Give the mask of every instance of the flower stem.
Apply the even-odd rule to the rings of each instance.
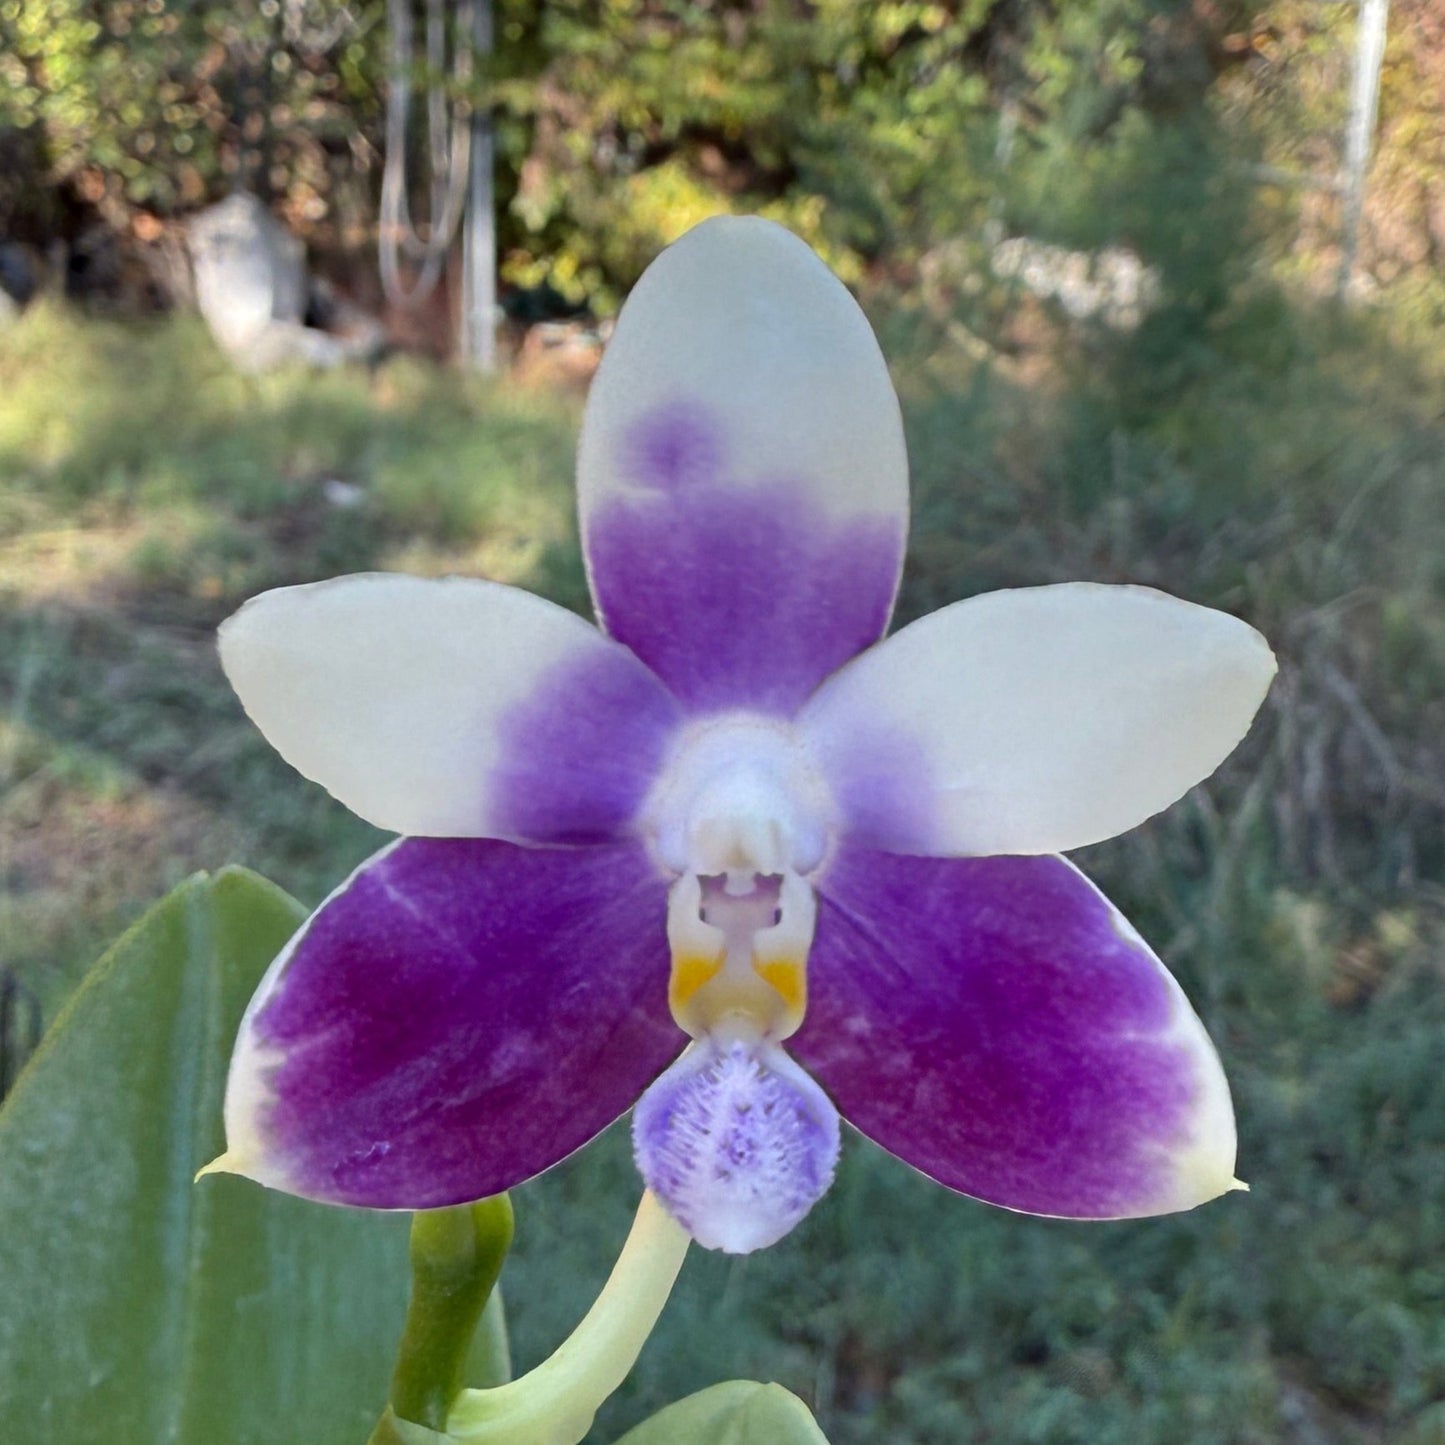
[[[597,1409],[622,1384],[661,1313],[686,1255],[689,1238],[650,1193],[644,1193],[631,1231],[605,1287],[577,1329],[550,1358],[518,1380],[492,1389],[462,1391],[446,1422],[447,1436],[466,1445],[578,1445],[590,1428]]]
[[[409,1248],[412,1278],[411,1296],[393,1380],[390,1402],[397,1418],[440,1431],[444,1429],[449,1412],[463,1385],[467,1357],[513,1237],[513,1210],[508,1196],[503,1194],[463,1207],[418,1212],[413,1218]],[[502,1369],[490,1378],[507,1378]],[[487,1338],[496,1339],[495,1324]]]

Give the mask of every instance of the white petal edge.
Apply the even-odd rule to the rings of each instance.
[[[1154,1145],[1161,1167],[1158,1191],[1124,1213],[1092,1216],[1054,1215],[1002,1205],[995,1206],[1034,1217],[1100,1221],[1149,1218],[1191,1210],[1233,1191],[1249,1191],[1250,1187],[1235,1176],[1237,1159],[1237,1130],[1231,1092],[1218,1051],[1185,992],[1151,947],[1091,879],[1068,859],[1059,859],[1086,883],[1108,910],[1111,923],[1124,942],[1146,956],[1168,986],[1171,1008],[1166,1028],[1146,1035],[1150,1043],[1184,1049],[1194,1066],[1197,1089],[1189,1109],[1188,1120],[1178,1140]]]
[[[1229,615],[1144,587],[1072,583],[993,592],[945,607],[901,630],[838,671],[808,702],[797,721],[844,808],[860,767],[882,766],[897,785],[893,802],[869,808],[874,834],[858,841],[892,851],[947,856],[1057,853],[1095,843],[1132,828],[1171,804],[1215,769],[1245,735],[1277,669],[1273,654],[1257,630]]]
[[[773,222],[751,217],[715,217],[697,226],[658,256],[630,295],[591,388],[579,445],[579,502],[584,530],[591,512],[614,495],[648,494],[636,471],[637,426],[669,406],[699,407],[717,419],[725,483],[748,488],[777,484],[800,487],[834,521],[885,516],[907,523],[907,463],[900,410],[880,348],[863,313],[844,286],[802,240]]]
[[[267,969],[245,1009],[232,1050],[223,1104],[226,1147],[222,1154],[198,1171],[197,1179],[213,1173],[234,1173],[270,1188],[298,1194],[283,1163],[274,1156],[262,1123],[274,1099],[269,1079],[286,1060],[285,1053],[259,1042],[254,1022],[280,988],[292,960],[316,919],[366,871],[378,864],[406,840],[398,837],[361,862],[300,925]]]
[[[251,719],[286,760],[364,819],[391,832],[438,837],[511,837],[489,809],[487,779],[502,751],[497,725],[511,707],[526,700],[543,677],[565,662],[583,665],[611,653],[620,668],[645,670],[631,653],[576,615],[536,595],[495,582],[468,578],[427,579],[399,574],[371,573],[273,590],[251,600],[221,626],[219,640],[222,667]]]
[[[1234,1176],[1237,1158],[1237,1131],[1231,1093],[1218,1050],[1178,981],[1140,934],[1091,879],[1067,859],[1062,859],[1094,892],[1107,909],[1113,926],[1122,939],[1150,959],[1169,987],[1171,1010],[1168,1027],[1150,1037],[1152,1042],[1177,1045],[1188,1053],[1194,1065],[1197,1088],[1183,1137],[1167,1146],[1158,1146],[1166,1167],[1159,1193],[1143,1207],[1122,1217],[1146,1217],[1190,1210],[1232,1191],[1249,1189]]]

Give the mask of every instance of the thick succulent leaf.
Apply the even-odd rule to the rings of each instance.
[[[831,671],[883,634],[900,574],[908,507],[906,457],[899,409],[878,344],[848,291],[798,237],[764,219],[718,217],[699,225],[655,260],[628,299],[589,396],[580,443],[577,478],[583,535],[594,599],[604,627],[650,665],[684,703],[698,709],[736,707],[790,714]]]
[[[336,1211],[263,1190],[235,1177],[192,1182],[193,1174],[221,1147],[221,1101],[230,1046],[245,1005],[272,957],[296,928],[303,910],[254,874],[232,870],[187,881],[148,913],[103,959],[53,1026],[0,1114],[0,1440],[228,1445],[351,1445],[364,1438],[382,1408],[406,1299],[406,1218]]]
[[[668,1407],[624,1435],[617,1445],[744,1445],[827,1445],[826,1438],[803,1402],[781,1386],[750,1381],[730,1381],[710,1387]]]

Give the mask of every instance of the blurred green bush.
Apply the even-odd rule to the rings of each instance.
[[[500,232],[505,280],[609,310],[661,245],[716,209],[762,211],[800,230],[849,279],[908,276],[941,243],[978,247],[986,233],[1019,230],[1085,249],[1123,242],[1162,270],[1171,298],[1207,311],[1258,243],[1280,253],[1329,251],[1338,207],[1328,187],[1277,182],[1329,180],[1337,170],[1352,41],[1350,8],[1277,0],[1069,0],[549,0],[495,0],[497,48],[472,94],[496,113]],[[245,184],[276,200],[292,225],[333,254],[370,245],[374,227],[387,56],[384,0],[246,0],[0,0],[0,236],[71,235],[88,219],[146,243],[165,221]],[[1445,240],[1438,189],[1445,162],[1445,31],[1426,0],[1399,0],[1384,82],[1384,114],[1365,258],[1389,277],[1424,274]]]

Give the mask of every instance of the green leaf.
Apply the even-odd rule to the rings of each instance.
[[[239,869],[188,880],[157,905],[104,956],[53,1026],[0,1112],[0,1441],[176,1442],[180,1445],[357,1445],[382,1411],[407,1293],[407,1216],[340,1210],[288,1198],[231,1175],[192,1182],[196,1170],[222,1150],[221,1107],[229,1051],[243,1010],[262,973],[304,916],[296,903],[268,882]]]
[[[710,1387],[669,1406],[626,1434],[616,1445],[763,1445],[828,1445],[825,1437],[804,1402],[779,1385],[748,1381],[730,1381]]]

